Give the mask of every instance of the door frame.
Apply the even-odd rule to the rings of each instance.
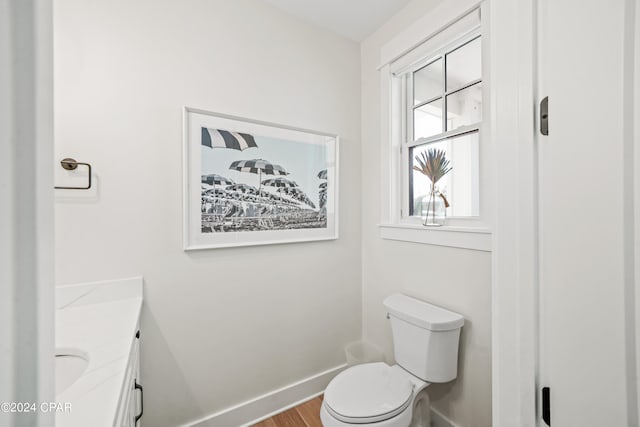
[[[53,61],[52,0],[0,0],[0,94],[0,158],[2,162],[0,169],[0,237],[0,379],[0,402],[32,402],[38,404],[55,401],[54,384],[54,299],[53,224],[54,205],[53,190]],[[0,413],[0,427],[27,426],[46,427],[54,424],[54,412],[37,410],[33,412],[12,414]]]
[[[633,254],[633,259],[629,260],[628,267],[632,268],[633,275],[631,288],[634,292],[635,337],[640,330],[640,273],[640,227],[640,5],[637,0],[629,0],[633,2],[634,13],[627,18],[634,20],[634,31],[632,45],[633,52],[632,64],[633,70],[632,79],[633,89],[631,93],[632,97],[631,113],[634,125],[630,131],[632,140],[630,147],[632,162],[630,174],[632,184],[627,191],[632,194],[633,200],[630,207],[632,214],[632,221],[634,233],[630,235],[634,241],[628,243]],[[635,359],[636,379],[635,383],[636,399],[636,420],[640,420],[640,339],[635,340]]]
[[[497,427],[542,425],[538,417],[540,405],[538,392],[540,388],[539,311],[538,161],[537,144],[540,135],[537,105],[544,94],[539,92],[538,0],[491,0],[491,74],[501,85],[494,85],[491,95],[491,121],[494,149],[494,190],[496,195],[493,231],[492,274],[492,369],[493,425]],[[635,336],[640,329],[640,244],[640,30],[640,8],[637,0],[626,0],[627,16],[625,84],[633,89],[625,100],[625,228],[631,231],[625,244],[625,287],[627,294],[627,356],[628,360],[628,420],[640,420],[640,375],[640,340]]]
[[[492,256],[492,385],[493,427],[523,426],[537,426],[538,352],[538,257],[537,226],[538,222],[536,133],[537,31],[537,0],[490,0],[490,71],[495,83],[490,92],[491,124],[494,165],[493,181],[495,198],[493,217]]]

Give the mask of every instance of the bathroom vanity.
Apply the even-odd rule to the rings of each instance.
[[[140,380],[140,338],[139,317],[142,304],[142,277],[128,279],[61,286],[56,287],[56,400],[60,409],[56,413],[56,427],[138,427],[142,425],[143,403],[143,387]]]

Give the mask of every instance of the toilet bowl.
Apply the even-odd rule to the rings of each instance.
[[[429,427],[428,395],[421,392],[430,384],[412,375],[397,365],[390,366],[381,362],[354,366],[342,372],[333,379],[325,391],[323,402],[320,415],[324,427],[360,426],[373,425],[377,427],[407,427],[411,425],[417,427]],[[414,417],[420,423],[410,423]]]
[[[425,390],[431,382],[447,382],[457,378],[458,345],[460,333],[465,319],[459,314],[401,294],[395,294],[386,298],[384,302],[391,324],[396,364],[391,366],[381,362],[363,364],[350,367],[333,378],[326,388],[320,414],[323,427],[367,426],[384,427],[429,427],[430,421],[429,397]]]

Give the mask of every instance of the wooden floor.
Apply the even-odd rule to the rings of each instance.
[[[320,411],[322,403],[322,396],[319,396],[300,405],[273,416],[270,418],[262,421],[251,427],[322,427],[320,419]]]

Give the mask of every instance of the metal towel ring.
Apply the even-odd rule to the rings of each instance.
[[[78,162],[72,158],[64,158],[60,163],[63,169],[70,171],[77,169],[78,165],[82,165],[88,167],[88,181],[87,186],[83,187],[56,186],[53,187],[56,189],[85,190],[90,189],[92,185],[92,166],[88,163]]]

